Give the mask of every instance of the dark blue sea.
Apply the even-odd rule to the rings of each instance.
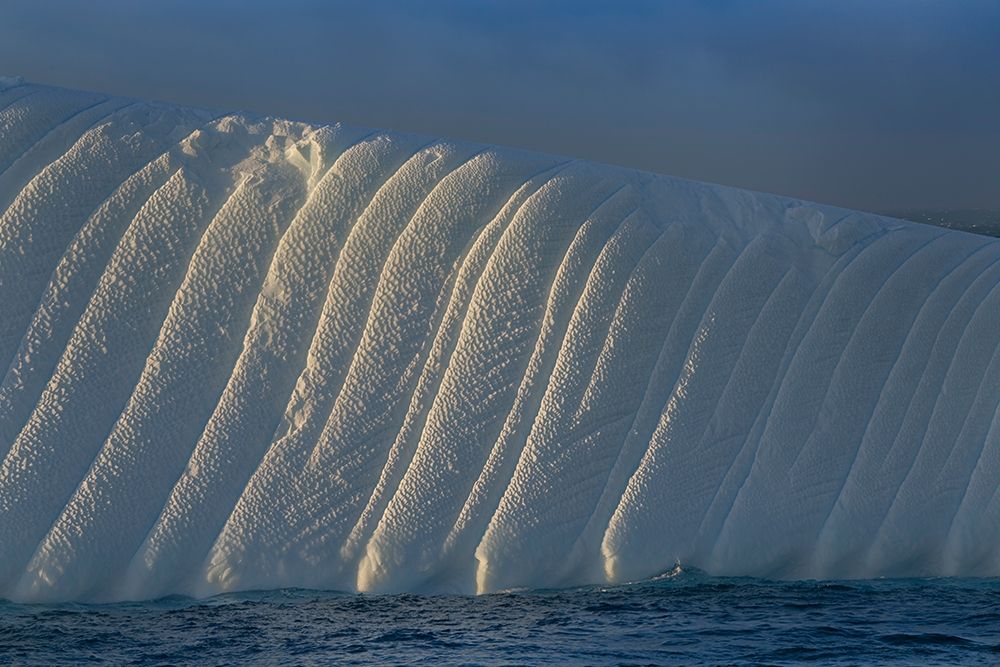
[[[926,579],[865,581],[781,582],[744,578],[716,578],[692,571],[648,582],[622,586],[514,592],[482,596],[375,596],[296,590],[229,595],[203,600],[168,598],[152,602],[105,605],[20,605],[0,601],[0,663],[17,665],[427,664],[484,665],[560,664],[671,665],[708,664],[1000,664],[1000,580]]]

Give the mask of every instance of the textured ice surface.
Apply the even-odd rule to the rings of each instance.
[[[219,114],[0,80],[0,596],[21,600],[134,598],[290,586],[376,591],[439,590],[478,591],[637,579],[686,563],[713,573],[804,577],[1000,573],[1000,242],[989,238],[755,193],[531,153],[363,129]]]

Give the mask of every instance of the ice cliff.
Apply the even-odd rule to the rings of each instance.
[[[798,577],[1000,574],[1000,249],[998,240],[799,201],[545,155],[338,125],[321,126],[236,114],[220,114],[1,80],[0,92],[0,596],[17,600],[118,599],[293,586],[370,591],[478,591],[637,579],[684,564],[714,573]]]

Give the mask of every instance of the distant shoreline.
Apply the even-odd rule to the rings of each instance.
[[[1000,210],[982,209],[902,209],[882,212],[883,214],[920,223],[933,225],[963,231],[996,237],[1000,237]]]

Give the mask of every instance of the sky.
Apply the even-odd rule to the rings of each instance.
[[[205,107],[245,110],[316,122],[335,121],[528,148],[868,210],[1000,207],[1000,0],[663,0],[533,0],[364,0],[178,0],[158,2],[131,0],[4,0],[0,10],[0,74],[19,75],[30,81]]]

